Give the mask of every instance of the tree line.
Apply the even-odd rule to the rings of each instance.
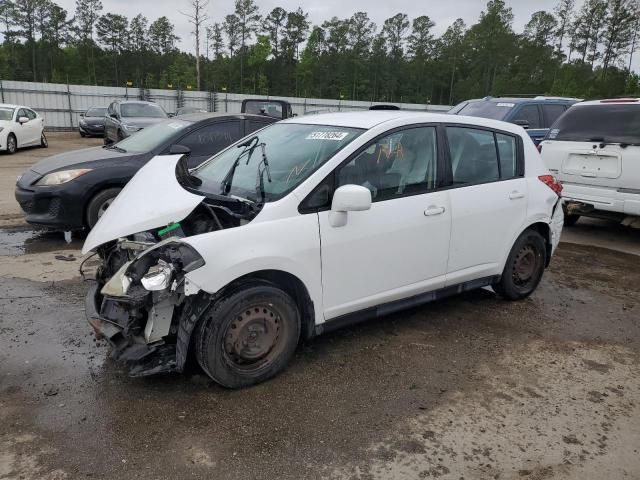
[[[590,98],[640,94],[640,78],[631,68],[640,42],[640,0],[587,0],[577,9],[574,0],[560,0],[553,11],[535,11],[521,33],[514,32],[512,11],[503,0],[489,0],[476,23],[467,26],[461,18],[454,21],[438,38],[434,33],[435,23],[427,14],[412,18],[401,12],[376,25],[366,12],[356,12],[348,18],[334,17],[314,26],[303,9],[287,11],[279,6],[264,14],[253,0],[234,0],[233,9],[221,22],[210,22],[208,0],[184,0],[180,11],[192,26],[193,52],[180,51],[174,25],[166,16],[151,20],[140,14],[130,19],[118,13],[103,13],[102,0],[76,0],[75,11],[70,13],[51,0],[0,0],[0,30],[4,39],[0,47],[0,79],[155,88],[197,89],[273,95],[445,104],[487,95],[544,94]]]

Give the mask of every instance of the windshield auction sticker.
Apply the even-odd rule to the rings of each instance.
[[[344,139],[348,134],[348,132],[344,132],[332,131],[327,132],[315,131],[317,132],[312,132],[305,138],[308,140],[325,140],[340,141]]]
[[[497,103],[496,106],[498,107],[511,108],[515,106],[515,104],[513,103],[508,103],[500,102],[502,103]]]

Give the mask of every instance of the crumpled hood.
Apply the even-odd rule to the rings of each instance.
[[[178,183],[175,173],[177,163],[182,156],[177,154],[169,156],[156,156],[140,169],[120,193],[90,232],[83,246],[82,253],[84,254],[107,242],[136,233],[166,226],[171,223],[183,220],[197,207],[205,197],[188,192]]]

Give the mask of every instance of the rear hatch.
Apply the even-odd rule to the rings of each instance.
[[[541,146],[541,153],[547,167],[562,182],[603,187],[636,189],[640,189],[640,102],[611,103],[604,101],[596,104],[575,104],[553,125]]]

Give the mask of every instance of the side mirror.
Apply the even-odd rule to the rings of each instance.
[[[84,113],[80,113],[80,115],[78,115],[82,118],[86,115]]]
[[[191,152],[190,148],[180,144],[175,144],[170,146],[170,148],[168,153],[172,155],[189,155]]]
[[[21,124],[23,124],[29,122],[29,118],[25,116],[22,116],[18,118],[18,122]]]
[[[334,227],[341,227],[347,224],[347,212],[354,211],[365,211],[370,209],[372,204],[371,193],[368,188],[358,185],[345,185],[340,187],[334,192],[330,216],[330,224]]]
[[[176,116],[176,113],[170,112],[166,114],[168,115],[167,116],[170,118],[172,118]]]
[[[528,121],[526,120],[515,120],[513,123],[524,128],[524,129],[528,129],[530,125]]]

